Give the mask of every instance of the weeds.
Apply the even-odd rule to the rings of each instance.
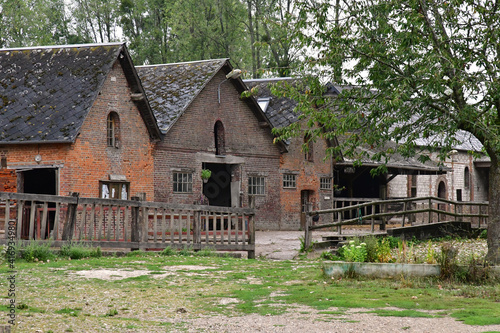
[[[61,246],[60,253],[60,257],[68,257],[72,259],[93,258],[98,258],[102,256],[101,247],[93,247],[90,245],[83,243],[75,242],[71,242],[71,243]]]
[[[22,258],[28,262],[41,261],[45,261],[50,260],[55,258],[56,256],[50,248],[51,244],[48,242],[43,243],[35,241],[31,241],[25,248],[21,248]]]

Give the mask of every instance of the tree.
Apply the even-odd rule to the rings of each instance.
[[[0,0],[0,47],[16,47],[38,45],[63,44],[68,42],[81,41],[77,36],[70,31],[70,19],[66,16],[64,0],[32,0],[28,1],[12,0]]]
[[[91,40],[96,43],[103,43],[116,41],[117,37],[117,32],[116,32],[118,16],[119,0],[109,0],[105,1],[97,0],[74,0],[74,8],[72,8],[72,13],[78,30],[78,35],[85,36],[86,40]]]
[[[295,25],[298,38],[314,55],[304,60],[302,73],[315,72],[316,76],[330,81],[338,67],[338,60],[342,60],[342,83],[359,85],[354,89],[345,89],[338,99],[327,101],[322,94],[322,86],[318,79],[312,80],[301,90],[289,90],[288,94],[298,100],[300,110],[310,126],[305,130],[318,136],[347,137],[346,145],[341,148],[343,154],[354,154],[355,148],[362,144],[382,147],[389,139],[397,143],[397,149],[389,149],[373,156],[384,163],[395,152],[407,156],[419,155],[420,160],[428,159],[415,144],[416,138],[426,138],[433,142],[428,148],[437,151],[443,159],[455,142],[454,134],[459,130],[469,131],[480,140],[491,160],[489,203],[488,244],[487,262],[494,264],[500,263],[500,74],[500,5],[499,1],[477,0],[366,0],[348,1],[320,0],[316,1],[300,0],[300,18]],[[296,133],[301,129],[294,127],[280,133],[284,136]],[[314,130],[314,124],[319,124],[330,131]]]

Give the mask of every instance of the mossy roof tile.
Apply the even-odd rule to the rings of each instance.
[[[41,47],[18,49],[0,49],[0,69],[2,76],[0,83],[0,142],[4,143],[43,142],[73,142],[103,83],[123,47],[123,44],[94,45]]]
[[[160,130],[164,133],[166,133],[206,85],[213,77],[228,61],[228,59],[218,59],[214,60],[209,60],[181,63],[136,67],[139,76],[154,114],[157,120]]]

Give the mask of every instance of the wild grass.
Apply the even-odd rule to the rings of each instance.
[[[252,260],[213,256],[197,256],[191,251],[176,251],[174,255],[163,255],[159,253],[139,252],[123,257],[105,257],[76,260],[61,259],[48,262],[30,262],[20,259],[16,262],[17,278],[16,303],[24,306],[18,310],[19,331],[53,331],[78,330],[84,322],[86,332],[97,332],[103,329],[118,331],[128,328],[138,332],[156,331],[158,327],[181,329],[190,325],[177,323],[174,319],[184,315],[186,319],[194,317],[219,314],[230,316],[249,314],[274,315],[292,311],[298,306],[306,307],[332,320],[332,315],[340,315],[350,308],[363,308],[378,315],[415,317],[450,316],[467,324],[481,325],[500,324],[500,286],[496,284],[469,285],[458,281],[445,281],[437,279],[388,280],[376,279],[332,279],[322,275],[320,262],[311,260],[283,261]],[[93,270],[110,270],[114,279],[90,278],[77,273]],[[0,313],[7,313],[8,299],[1,299]],[[125,272],[142,271],[144,275],[126,277]],[[0,290],[7,290],[7,280],[0,280]],[[3,277],[8,271],[8,267],[2,264],[0,271]]]

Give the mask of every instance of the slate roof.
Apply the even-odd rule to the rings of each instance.
[[[139,94],[142,90],[124,43],[112,43],[108,44],[95,44],[39,47],[12,49],[0,49],[0,70],[2,74],[0,78],[0,144],[30,143],[73,142],[102,87],[109,72],[118,58],[125,67],[126,75],[134,92]],[[139,107],[142,115],[147,123],[151,135],[159,138],[159,131],[155,132],[156,123],[147,103],[143,101]]]
[[[264,112],[271,122],[273,126],[278,128],[287,126],[297,121],[299,116],[294,110],[298,102],[288,98],[274,96],[271,92],[269,86],[283,81],[290,84],[294,84],[295,79],[289,78],[276,78],[274,79],[253,79],[244,81],[250,89],[257,87],[257,99]],[[439,166],[435,163],[430,161],[423,163],[419,162],[416,158],[404,158],[399,155],[393,155],[387,164],[390,173],[399,173],[397,174],[414,173],[416,169],[421,174],[428,173],[432,174],[441,173],[447,169]],[[377,152],[376,148],[374,149],[366,147],[358,147],[358,153],[365,152],[368,156],[361,160],[364,166],[373,167],[377,167],[381,164],[374,161],[369,158]],[[326,89],[325,94],[336,96],[345,89],[352,89],[352,86],[340,86],[329,83],[325,87]],[[352,166],[356,161],[342,157],[342,161],[335,163],[339,166]],[[390,142],[386,145],[395,145]],[[342,138],[337,138],[337,140],[342,140]]]
[[[259,79],[243,80],[247,85],[249,89],[257,87],[257,94],[256,96],[257,100],[261,106],[263,111],[271,123],[273,127],[278,128],[285,127],[297,121],[299,116],[294,110],[298,103],[292,99],[284,97],[277,97],[272,94],[269,87],[271,84],[275,84],[279,82],[285,82],[291,84],[295,83],[293,78],[277,78],[275,79]]]
[[[228,63],[229,59],[217,59],[212,60],[145,66],[138,66],[136,69],[146,93],[150,105],[158,122],[158,126],[163,133],[166,133],[206,85],[221,68]]]

